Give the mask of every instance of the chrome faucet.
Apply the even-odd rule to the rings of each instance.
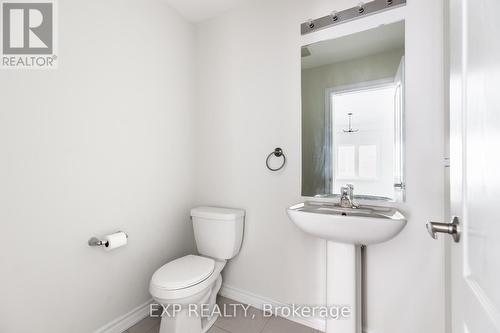
[[[342,185],[340,192],[340,206],[343,208],[357,208],[360,206],[353,202],[354,198],[354,185],[352,184],[347,184],[343,186]]]

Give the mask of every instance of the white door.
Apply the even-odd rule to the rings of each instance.
[[[450,92],[450,149],[451,215],[459,217],[461,237],[460,242],[453,242],[451,252],[452,258],[451,275],[452,333],[487,333],[500,332],[500,15],[500,0],[450,0],[450,53],[451,57]]]

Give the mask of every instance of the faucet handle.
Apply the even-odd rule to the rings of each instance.
[[[358,204],[354,203],[354,185],[352,184],[347,184],[343,186],[342,185],[340,191],[341,197],[340,202],[341,200],[341,206],[343,207],[354,208],[358,208],[359,206]]]
[[[341,187],[341,193],[347,192],[348,195],[352,196],[354,192],[354,185],[352,184],[346,184],[342,186]]]
[[[349,196],[351,189],[348,185],[344,185],[346,186],[341,186],[340,193],[341,195],[345,195]]]
[[[354,199],[354,185],[350,183],[346,185],[349,187],[349,196],[352,202]]]

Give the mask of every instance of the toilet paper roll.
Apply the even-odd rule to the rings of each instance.
[[[123,232],[119,232],[105,236],[106,244],[106,246],[105,244],[107,250],[112,250],[126,245],[127,243],[127,236],[128,235]]]

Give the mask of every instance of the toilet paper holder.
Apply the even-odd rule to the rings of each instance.
[[[88,245],[92,247],[103,246],[108,247],[109,245],[107,240],[103,240],[99,239],[96,237],[91,237],[88,241]],[[124,232],[127,238],[128,240],[128,234]],[[121,232],[123,231],[119,231],[117,232]]]

